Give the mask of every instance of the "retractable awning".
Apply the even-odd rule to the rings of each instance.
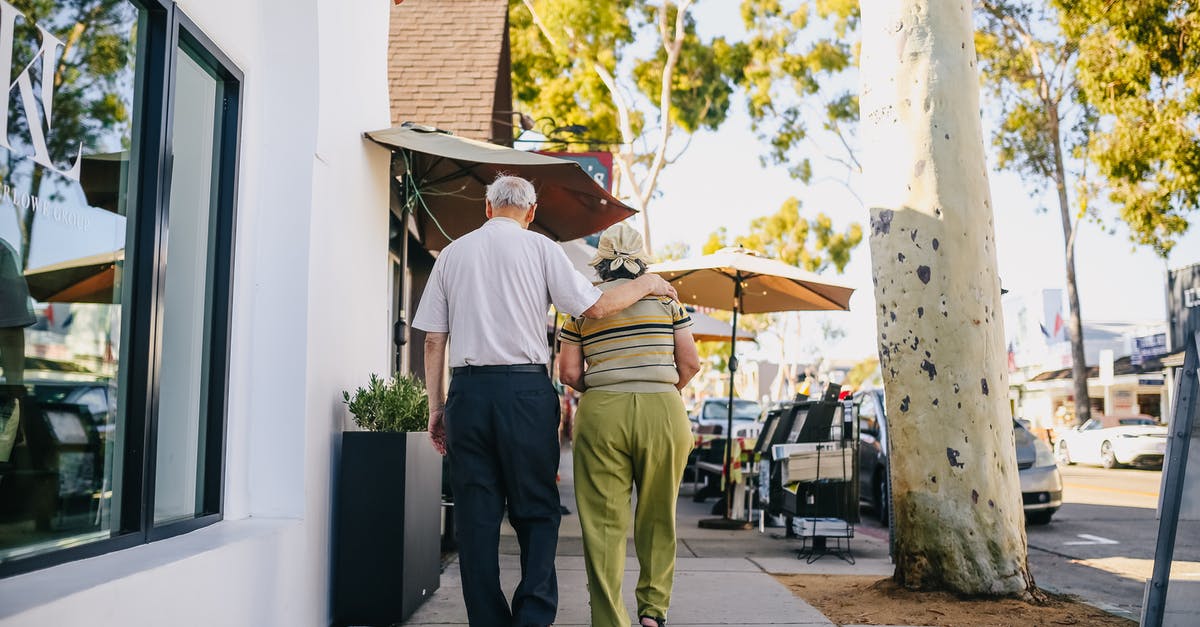
[[[368,138],[395,151],[398,159],[401,190],[416,220],[422,245],[430,251],[441,250],[452,240],[479,227],[486,219],[484,212],[485,187],[498,175],[510,174],[531,180],[538,192],[538,210],[532,228],[557,241],[567,241],[595,233],[636,213],[595,182],[576,162],[458,137],[438,130],[412,125],[404,125],[365,134]]]

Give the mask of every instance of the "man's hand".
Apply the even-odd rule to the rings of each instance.
[[[597,301],[589,308],[581,313],[584,318],[595,319],[604,318],[625,309],[645,296],[663,296],[678,300],[678,295],[674,287],[657,274],[645,274],[631,282],[620,285],[612,289],[605,290]],[[427,360],[427,372],[429,367]]]
[[[428,429],[432,444],[439,454],[444,455],[447,453],[444,417],[444,408],[431,408],[430,413]]]
[[[660,276],[656,274],[646,274],[641,277],[649,282],[650,294],[656,296],[666,296],[678,301],[678,295],[676,289],[668,282]]]

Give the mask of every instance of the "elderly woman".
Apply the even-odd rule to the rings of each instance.
[[[634,526],[634,541],[640,568],[636,597],[642,626],[663,627],[670,599],[676,555],[676,499],[693,438],[679,391],[699,370],[699,359],[690,329],[691,320],[683,306],[667,298],[646,297],[612,317],[601,320],[573,318],[561,330],[560,380],[581,392],[575,421],[574,470],[577,507],[582,529],[593,627],[626,627],[629,623],[621,592],[632,490],[638,495]],[[635,279],[645,272],[642,237],[636,230],[621,222],[601,235],[597,256],[592,261],[606,291]]]

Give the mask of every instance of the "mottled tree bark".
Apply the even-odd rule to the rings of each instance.
[[[1012,424],[1007,399],[1006,359],[992,216],[979,109],[979,86],[973,42],[972,7],[969,0],[863,0],[862,117],[865,151],[864,170],[872,224],[870,241],[877,303],[879,351],[886,394],[891,440],[890,475],[895,536],[896,580],[908,587],[987,595],[1027,595],[1036,591],[1029,573]]]

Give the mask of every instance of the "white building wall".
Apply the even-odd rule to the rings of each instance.
[[[183,10],[244,73],[225,491],[225,520],[193,533],[0,581],[0,627],[35,625],[323,625],[329,622],[331,484],[342,430],[349,426],[340,392],[387,368],[387,316],[388,152],[362,139],[362,132],[389,126],[386,74],[388,1],[346,2],[335,0],[182,0]]]

